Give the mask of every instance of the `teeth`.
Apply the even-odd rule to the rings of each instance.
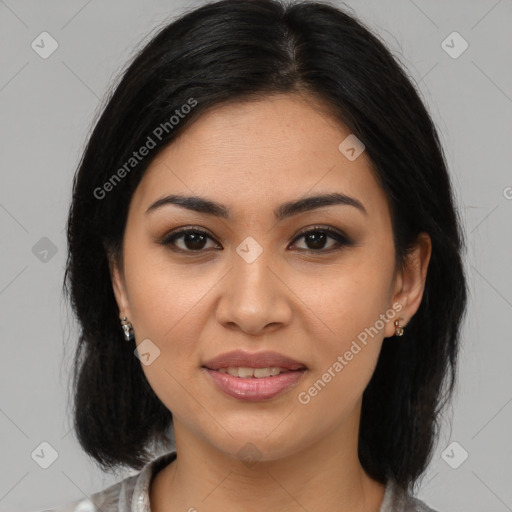
[[[266,377],[275,376],[281,373],[288,372],[289,370],[283,368],[277,367],[254,368],[244,367],[229,367],[227,368],[219,368],[218,370],[219,372],[229,374],[229,375],[241,378],[262,378]]]
[[[240,367],[238,369],[238,375],[240,378],[244,378],[253,377],[254,375],[254,368]],[[236,368],[233,369],[236,370]]]
[[[284,372],[288,371],[277,367],[270,367],[266,368],[260,368],[254,369],[254,377],[264,377],[275,376],[283,372]]]
[[[230,367],[227,368],[227,373],[238,378],[239,374],[238,368]]]

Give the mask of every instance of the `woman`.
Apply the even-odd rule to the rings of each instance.
[[[75,360],[74,424],[81,447],[105,470],[125,466],[140,472],[88,498],[53,511],[83,510],[160,512],[238,510],[406,512],[433,510],[414,496],[414,489],[432,457],[443,407],[448,403],[454,386],[460,331],[466,303],[466,285],[461,256],[463,241],[443,152],[433,122],[409,79],[381,41],[352,16],[326,3],[223,0],[194,9],[164,28],[138,53],[109,99],[93,131],[76,175],[68,224],[69,253],[64,284],[82,328]]]

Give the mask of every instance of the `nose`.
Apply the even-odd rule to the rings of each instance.
[[[264,250],[260,256],[250,263],[235,253],[233,257],[233,265],[223,281],[222,279],[221,296],[218,303],[216,314],[218,322],[228,329],[238,329],[249,335],[258,335],[276,330],[290,323],[292,316],[292,309],[291,302],[293,293],[285,282],[272,258],[267,257],[268,251]]]

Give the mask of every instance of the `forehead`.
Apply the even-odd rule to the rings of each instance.
[[[349,129],[331,115],[325,105],[315,102],[313,98],[289,94],[274,96],[264,100],[231,103],[217,106],[200,117],[157,155],[146,171],[132,199],[134,209],[145,209],[153,202],[168,192],[209,197],[232,207],[235,214],[240,210],[255,212],[290,199],[327,192],[337,192],[357,197],[370,210],[386,207],[386,199],[373,174],[371,162],[364,151],[356,160],[349,160],[338,147],[351,134]]]

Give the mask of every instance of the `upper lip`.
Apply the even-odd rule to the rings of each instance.
[[[300,362],[279,353],[271,351],[266,351],[251,353],[239,350],[233,350],[219,355],[205,362],[203,366],[212,370],[217,370],[221,368],[234,367],[262,368],[269,367],[279,367],[290,370],[306,369],[306,365]]]

